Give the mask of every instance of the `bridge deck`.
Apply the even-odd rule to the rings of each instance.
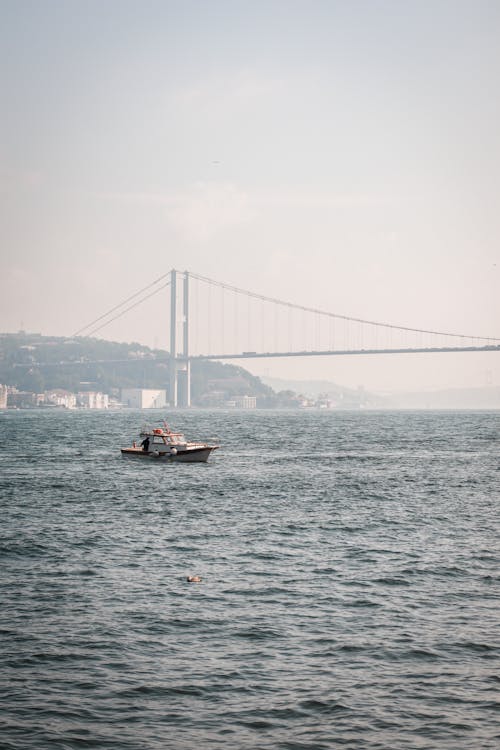
[[[421,353],[449,353],[472,352],[483,352],[500,351],[500,345],[497,346],[490,345],[477,347],[472,346],[464,347],[439,347],[367,349],[347,350],[298,351],[290,352],[248,352],[228,354],[214,354],[198,355],[189,357],[190,361],[203,360],[236,359],[271,358],[288,357],[321,356],[373,355],[386,354]],[[177,359],[182,360],[183,356],[177,354]]]

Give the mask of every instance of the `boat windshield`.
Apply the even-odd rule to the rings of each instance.
[[[172,434],[168,435],[167,440],[171,440],[169,441],[173,443],[178,443],[185,442],[185,438],[183,434],[181,433],[170,433]]]

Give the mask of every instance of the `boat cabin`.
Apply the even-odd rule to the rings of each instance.
[[[170,452],[172,447],[179,449],[185,449],[187,446],[187,441],[182,433],[175,433],[166,428],[157,428],[153,429],[143,428],[140,434],[142,439],[149,438],[149,452],[156,451],[160,453],[165,452]]]

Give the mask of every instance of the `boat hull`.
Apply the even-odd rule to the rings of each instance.
[[[188,448],[184,450],[179,450],[174,454],[163,452],[160,453],[152,451],[145,452],[142,448],[121,448],[122,457],[123,456],[154,460],[167,463],[176,462],[207,462],[211,452],[215,450],[217,446],[202,446],[204,447]]]

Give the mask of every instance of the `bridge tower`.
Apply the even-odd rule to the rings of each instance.
[[[177,278],[177,271],[172,268],[170,287],[170,349],[169,372],[169,400],[171,406],[189,407],[191,403],[191,385],[189,351],[189,273],[184,271],[182,289],[178,289]],[[180,296],[182,299],[182,353],[178,356],[177,347],[178,309]]]

